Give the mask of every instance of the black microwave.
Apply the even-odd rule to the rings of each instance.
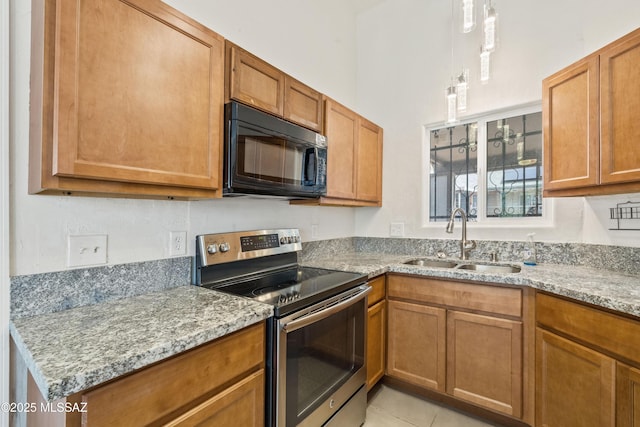
[[[224,184],[223,194],[227,196],[242,195],[257,195],[278,196],[288,198],[316,198],[326,194],[327,142],[325,136],[237,102],[231,102],[225,105]]]

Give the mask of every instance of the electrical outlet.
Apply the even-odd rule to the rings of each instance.
[[[390,223],[390,237],[403,237],[404,235],[404,223],[400,222],[395,222],[397,223]]]
[[[171,231],[169,236],[170,242],[170,256],[177,256],[186,255],[186,231]]]
[[[91,266],[105,264],[107,263],[107,235],[68,235],[68,267]]]
[[[319,236],[319,226],[316,224],[312,224],[311,227],[311,235],[312,239],[317,239]]]

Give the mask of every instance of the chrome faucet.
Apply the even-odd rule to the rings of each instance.
[[[454,219],[457,213],[460,213],[461,218],[462,222],[462,232],[460,244],[460,260],[468,260],[468,252],[476,247],[476,242],[472,240],[467,240],[466,232],[467,216],[465,212],[462,208],[456,208],[452,213],[449,221],[446,227],[446,233],[453,233],[454,223]]]

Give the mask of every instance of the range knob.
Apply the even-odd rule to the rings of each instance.
[[[280,238],[280,244],[287,244],[287,237],[283,237],[285,236],[281,237]]]
[[[229,243],[225,242],[219,245],[219,250],[224,253],[229,251],[230,250],[230,246]]]
[[[207,246],[207,252],[210,254],[216,254],[218,249],[216,244],[211,244]]]
[[[294,237],[294,241],[295,243],[299,243],[300,241],[300,237],[299,235],[295,235]]]

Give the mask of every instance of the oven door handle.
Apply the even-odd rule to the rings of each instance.
[[[360,287],[361,291],[352,296],[333,305],[331,305],[318,311],[312,312],[285,324],[282,325],[282,329],[287,333],[291,332],[328,317],[345,308],[363,299],[368,295],[372,288],[366,284]]]

